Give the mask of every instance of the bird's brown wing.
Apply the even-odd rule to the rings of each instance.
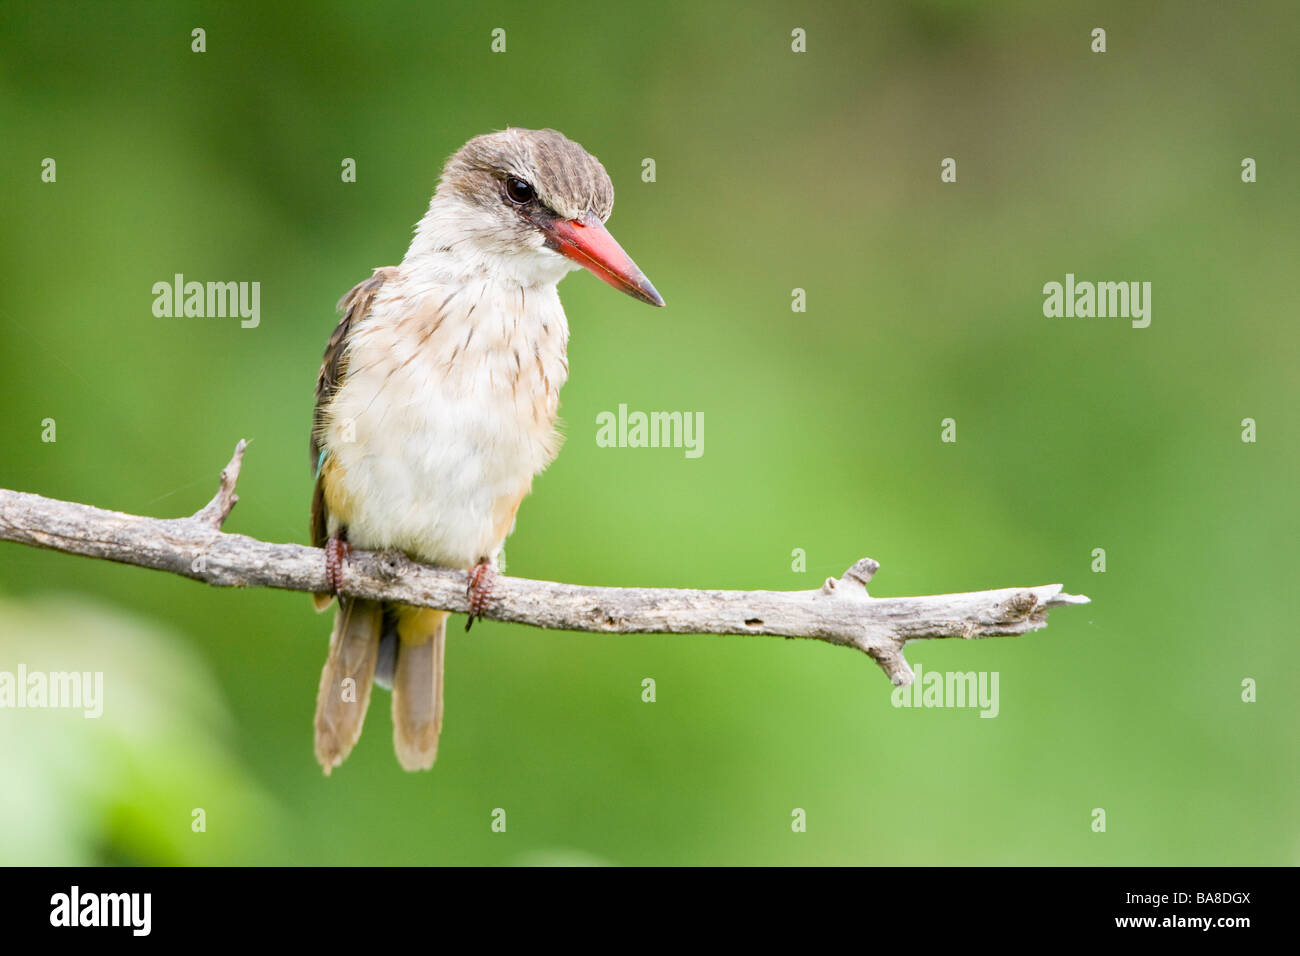
[[[314,547],[322,547],[328,538],[328,512],[323,488],[322,447],[321,431],[324,426],[325,410],[346,374],[346,352],[351,329],[368,314],[380,286],[397,272],[395,267],[382,267],[375,270],[371,277],[356,285],[340,300],[339,309],[343,317],[331,336],[324,353],[315,391],[315,405],[310,439],[311,459],[316,478],[311,511],[311,540]]]

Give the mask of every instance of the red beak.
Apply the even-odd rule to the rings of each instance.
[[[552,248],[580,265],[610,285],[650,305],[662,307],[665,303],[655,288],[594,214],[588,213],[582,219],[570,220],[557,219],[543,227]]]

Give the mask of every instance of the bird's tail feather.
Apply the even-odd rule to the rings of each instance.
[[[412,608],[399,619],[397,651],[392,683],[392,708],[395,751],[403,768],[410,771],[431,769],[435,761],[443,713],[443,673],[447,612]]]
[[[315,720],[315,750],[317,758],[327,775],[347,757],[360,735],[369,701],[378,652],[383,616],[381,603],[341,597],[331,637],[329,654],[321,675]]]

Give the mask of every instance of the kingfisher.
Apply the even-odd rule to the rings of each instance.
[[[314,726],[315,755],[327,775],[345,759],[360,736],[373,682],[390,689],[395,752],[402,767],[414,771],[433,767],[442,723],[447,611],[349,597],[342,594],[349,550],[398,551],[419,562],[468,572],[469,624],[488,607],[503,545],[534,479],[556,457],[562,440],[556,426],[560,389],[566,380],[569,328],[556,285],[570,271],[581,268],[642,302],[663,307],[663,298],[606,229],[615,197],[610,177],[598,159],[556,130],[507,129],[473,138],[450,157],[401,264],[377,269],[338,303],[342,317],[326,347],[316,386],[310,449],[316,477],[311,512],[311,542],[324,550],[329,592],[313,596],[319,611],[339,601],[319,687]]]

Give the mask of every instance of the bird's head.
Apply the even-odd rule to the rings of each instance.
[[[612,286],[650,305],[665,305],[658,292],[603,225],[612,211],[614,194],[611,180],[600,162],[580,145],[553,130],[510,129],[474,137],[448,160],[428,213],[418,226],[413,255],[446,257],[526,283],[555,282],[573,268],[585,268]]]

